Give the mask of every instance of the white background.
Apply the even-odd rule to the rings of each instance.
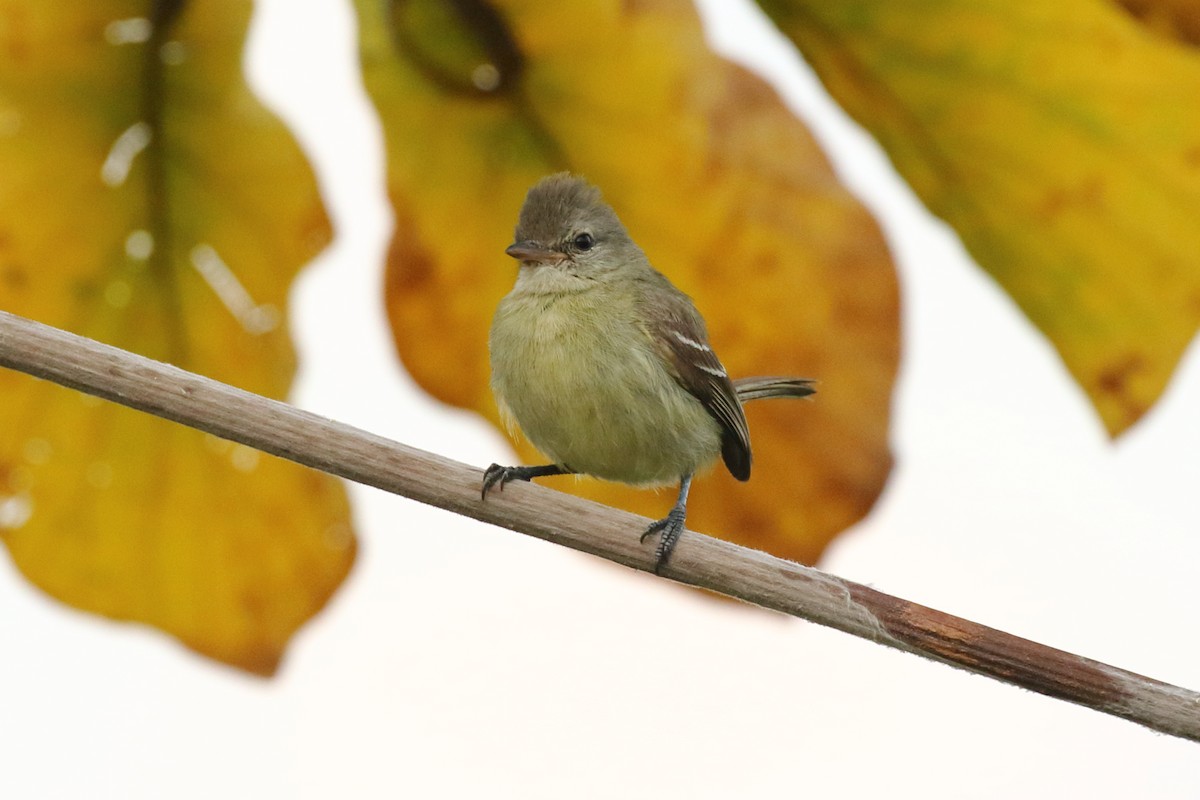
[[[1192,798],[1200,796],[1200,746],[797,621],[698,598],[658,580],[361,487],[351,488],[363,544],[357,568],[327,611],[300,634],[278,678],[267,683],[197,659],[157,632],[72,613],[32,589],[0,557],[0,798],[400,797],[561,798],[653,797]],[[872,517],[835,543],[822,567],[886,591],[1170,682],[1200,689],[1200,649],[1195,644],[1200,529],[1195,454],[1200,448],[1200,365],[1191,357],[1151,416],[1114,446],[1048,346],[893,174],[877,148],[838,112],[788,46],[743,2],[706,1],[716,47],[765,74],[816,129],[844,178],[881,219],[900,266],[904,292],[905,350],[892,430],[900,464]],[[413,386],[393,356],[381,308],[382,255],[388,234],[380,132],[358,82],[350,10],[339,0],[260,0],[248,64],[254,84],[293,127],[315,160],[340,238],[300,279],[292,310],[303,366],[294,401],[320,413],[477,465],[512,459],[502,439],[476,418],[432,403]]]

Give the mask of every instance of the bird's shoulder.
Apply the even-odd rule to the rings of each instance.
[[[724,370],[710,343],[706,324],[691,298],[679,289],[664,275],[650,266],[639,275],[635,297],[641,319],[662,348],[672,356],[672,362],[682,357],[686,361],[705,366],[713,374]]]
[[[747,479],[750,471],[751,456],[748,426],[733,384],[710,342],[706,324],[690,297],[677,288],[665,276],[652,269],[642,279],[639,300],[642,307],[639,317],[647,327],[649,338],[656,343],[660,355],[677,383],[698,399],[708,412],[722,427],[722,456],[731,473],[741,480]]]

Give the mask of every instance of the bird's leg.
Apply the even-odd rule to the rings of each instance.
[[[656,553],[655,573],[659,574],[666,563],[683,531],[686,517],[686,506],[692,475],[688,474],[682,477],[677,501],[669,513],[665,518],[651,524],[642,535],[640,541],[644,542],[649,537],[658,533],[660,537]]]
[[[492,463],[485,472],[482,487],[481,497],[485,501],[489,491],[497,485],[502,492],[504,484],[514,480],[528,481],[533,478],[558,475],[576,474],[575,471],[561,465],[554,464],[539,466],[517,466],[507,467]]]

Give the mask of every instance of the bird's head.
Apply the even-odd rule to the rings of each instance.
[[[599,190],[584,179],[563,172],[545,177],[529,190],[520,212],[514,243],[504,251],[528,269],[549,268],[568,273],[578,278],[597,279],[628,264],[640,262],[644,257],[612,209],[603,199]]]

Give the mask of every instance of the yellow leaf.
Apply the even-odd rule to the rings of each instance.
[[[290,135],[250,94],[241,78],[241,49],[251,4],[241,1],[53,3],[38,0],[0,0],[0,288],[0,307],[271,396],[285,395],[295,366],[284,313],[289,285],[298,268],[326,245],[331,232],[308,168]],[[273,671],[291,634],[325,603],[353,563],[354,547],[344,489],[336,480],[182,427],[5,371],[0,377],[0,533],[20,571],[52,595],[81,609],[158,626],[201,653],[264,675]]]
[[[777,401],[747,407],[756,462],[754,480],[742,486],[719,469],[693,488],[689,525],[812,563],[832,537],[867,513],[891,468],[886,426],[898,352],[897,291],[894,270],[873,220],[837,181],[808,133],[761,80],[709,52],[693,8],[686,2],[411,2],[386,5],[364,0],[358,3],[365,78],[386,130],[390,196],[398,220],[386,273],[388,308],[400,356],[413,376],[435,397],[498,419],[488,385],[487,331],[497,303],[513,284],[517,265],[504,255],[525,190],[546,173],[570,168],[598,184],[655,265],[694,298],[708,320],[713,343],[733,375],[794,374],[820,379],[816,403]],[[655,517],[662,516],[674,498],[619,486],[566,478],[554,485]],[[542,460],[526,446],[526,460]]]
[[[981,266],[988,270],[1054,344],[1066,365],[1090,397],[1113,436],[1138,420],[1159,396],[1200,321],[1200,225],[1200,63],[1193,51],[1151,36],[1116,4],[1102,0],[945,0],[917,2],[762,0],[761,5],[799,46],[840,103],[879,138],[895,164],[930,209],[953,225]],[[1000,376],[996,391],[1019,391],[1019,376]]]

